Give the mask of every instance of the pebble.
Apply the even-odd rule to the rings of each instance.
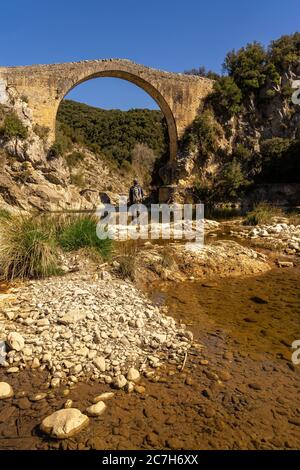
[[[263,390],[262,389],[261,385],[260,385],[256,383],[251,383],[249,384],[249,388],[250,388],[257,391]]]
[[[98,369],[102,372],[105,372],[106,368],[106,365],[105,358],[101,357],[96,357],[98,358],[95,358],[93,362]]]
[[[95,404],[99,402],[100,401],[105,401],[114,397],[115,395],[115,393],[113,392],[105,392],[97,396],[93,399],[93,403]]]
[[[8,334],[6,342],[11,349],[16,351],[20,351],[24,348],[25,344],[25,342],[23,336],[16,332],[12,332]]]
[[[220,379],[220,380],[225,381],[229,381],[231,378],[231,376],[229,372],[225,370],[220,370],[222,371],[218,371],[218,375]]]
[[[132,367],[128,370],[127,376],[127,380],[133,382],[138,382],[140,379],[140,374],[138,370]]]
[[[120,389],[125,387],[127,383],[127,380],[124,375],[121,374],[115,378],[114,383],[113,383],[115,388]]]
[[[105,410],[107,406],[103,401],[98,401],[97,403],[92,405],[86,409],[87,414],[90,416],[100,416]]]
[[[53,378],[51,381],[51,386],[52,388],[56,388],[60,386],[60,379],[58,378]]]
[[[4,399],[12,397],[14,394],[13,389],[10,384],[9,384],[5,382],[0,382],[0,399]]]
[[[64,409],[72,408],[73,402],[71,399],[68,399],[64,404]]]
[[[34,395],[31,397],[30,398],[31,401],[36,402],[40,401],[46,398],[47,396],[47,394],[45,393],[39,393],[35,395]]]

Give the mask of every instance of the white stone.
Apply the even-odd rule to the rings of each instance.
[[[102,357],[96,357],[93,361],[94,365],[102,372],[105,372],[106,368],[106,362],[104,358]]]
[[[73,309],[75,310],[70,311],[63,316],[59,321],[64,324],[71,324],[76,323],[86,318],[87,312],[77,309]]]
[[[88,425],[89,419],[86,415],[82,414],[80,410],[73,408],[68,408],[57,411],[52,414],[44,419],[41,424],[41,430],[48,434],[52,437],[60,439],[68,438],[73,436],[79,432]]]
[[[16,332],[12,332],[8,334],[7,339],[7,343],[10,348],[17,351],[21,351],[24,347],[25,346],[25,342],[23,336]]]
[[[105,410],[107,406],[106,405],[103,401],[100,401],[93,405],[92,405],[86,409],[87,414],[90,416],[100,416]]]
[[[40,362],[38,358],[36,357],[35,357],[32,362],[31,367],[33,369],[39,368],[40,366]]]
[[[127,380],[132,382],[136,382],[139,381],[140,377],[140,374],[138,370],[132,367],[128,370],[127,376]]]
[[[5,382],[0,382],[0,399],[4,399],[12,397],[14,393],[12,388],[11,385]]]
[[[114,392],[105,392],[97,396],[93,399],[93,403],[95,404],[99,402],[100,401],[104,401],[113,398],[115,394]]]
[[[51,386],[52,388],[56,388],[60,386],[60,378],[53,378],[51,381]]]
[[[127,380],[124,375],[121,374],[116,377],[114,381],[114,386],[119,389],[120,389],[126,386],[127,382]]]

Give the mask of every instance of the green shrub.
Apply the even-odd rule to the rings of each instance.
[[[17,115],[14,112],[10,112],[5,116],[3,125],[0,129],[0,135],[6,140],[8,140],[14,138],[26,139],[28,133],[27,129]]]
[[[102,156],[106,156],[110,160],[115,162],[120,166],[124,160],[131,162],[132,151],[137,144],[142,142],[154,151],[158,158],[162,156],[168,149],[168,135],[166,123],[162,112],[157,110],[137,109],[132,109],[128,111],[114,110],[105,110],[68,100],[63,100],[59,107],[57,117],[57,136],[61,138],[63,135],[73,143],[78,143],[88,148],[93,152]]]
[[[83,188],[85,184],[85,177],[83,172],[81,171],[77,171],[76,173],[72,173],[71,176],[71,184],[72,184],[80,188]]]
[[[18,216],[1,219],[0,226],[0,255],[1,277],[6,280],[11,280],[17,278],[33,278],[44,277],[59,273],[58,262],[58,251],[54,233],[43,218],[32,216]]]
[[[50,130],[47,126],[42,126],[38,124],[36,124],[33,129],[34,133],[43,140],[46,140],[49,134]]]
[[[222,129],[220,125],[216,120],[212,111],[210,110],[206,110],[197,116],[189,129],[186,133],[183,139],[183,145],[187,147],[190,151],[196,148],[200,157],[206,158],[211,154],[215,153],[219,147],[219,140],[222,135]]]
[[[235,114],[236,114],[241,110],[242,94],[241,90],[236,84],[232,77],[225,76],[219,78],[214,85],[213,92],[210,98],[211,103],[218,114],[225,114],[225,116],[230,117]]]
[[[70,169],[75,167],[79,165],[80,163],[84,161],[85,157],[85,156],[82,152],[76,151],[73,152],[65,156],[66,161],[68,166]]]
[[[63,143],[59,140],[56,140],[50,148],[48,152],[48,157],[49,159],[53,159],[58,158],[58,157],[63,155],[65,150]]]
[[[103,240],[99,239],[96,232],[97,220],[95,217],[87,215],[82,215],[78,216],[70,216],[62,223],[57,232],[58,243],[65,251],[71,251],[86,247],[95,248],[100,254],[103,259],[107,259],[110,257],[112,248],[112,240],[108,238]]]
[[[9,219],[11,217],[11,213],[8,210],[4,209],[0,209],[0,219]]]
[[[262,202],[256,205],[252,211],[248,213],[244,222],[245,225],[256,225],[267,224],[271,223],[274,217],[283,217],[284,215],[283,211],[279,208],[271,205],[270,203]]]
[[[128,240],[130,241],[123,242],[118,245],[118,253],[117,260],[119,264],[118,271],[119,276],[123,279],[129,279],[132,281],[134,281],[136,277],[136,260],[138,249],[138,242],[134,240]]]

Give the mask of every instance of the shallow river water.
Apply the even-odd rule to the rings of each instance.
[[[176,318],[187,324],[191,324],[198,333],[220,329],[225,333],[235,346],[239,345],[239,350],[249,353],[258,353],[270,356],[274,359],[291,358],[291,345],[293,341],[300,339],[300,267],[283,269],[274,269],[262,275],[244,278],[219,279],[213,282],[192,282],[160,284],[152,286],[152,299],[159,304],[166,304]]]

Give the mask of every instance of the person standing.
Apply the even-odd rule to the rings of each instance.
[[[129,191],[129,199],[130,205],[137,204],[141,204],[143,200],[144,196],[143,190],[136,179],[135,179]]]

